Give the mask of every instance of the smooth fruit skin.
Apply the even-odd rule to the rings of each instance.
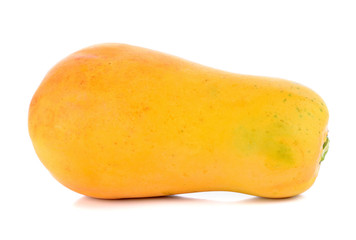
[[[281,79],[234,74],[217,70],[162,53],[138,47],[122,44],[102,44],[86,48],[70,55],[51,69],[37,90],[31,102],[29,112],[29,131],[36,153],[44,165],[57,180],[67,187],[79,193],[92,197],[109,199],[159,196],[200,191],[233,191],[270,198],[280,198],[293,196],[302,193],[312,185],[318,173],[323,147],[327,135],[328,111],[324,102],[315,92],[299,84]]]

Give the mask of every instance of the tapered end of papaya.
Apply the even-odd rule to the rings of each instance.
[[[320,163],[324,160],[327,153],[329,149],[329,141],[330,143],[328,136],[327,136],[325,141],[323,145],[323,149],[321,157]]]

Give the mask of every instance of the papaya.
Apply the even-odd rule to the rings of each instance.
[[[28,119],[29,134],[36,153],[43,164],[60,183],[74,191],[94,198],[111,199],[151,197],[203,191],[231,191],[269,198],[282,198],[295,196],[309,189],[318,175],[320,163],[324,158],[329,144],[327,127],[329,115],[325,102],[312,90],[296,82],[275,78],[230,73],[201,65],[167,54],[139,47],[123,44],[110,43],[96,45],[82,49],[63,59],[48,72],[35,93],[30,104]]]

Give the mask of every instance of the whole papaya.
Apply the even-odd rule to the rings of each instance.
[[[92,197],[109,199],[159,196],[200,191],[233,191],[270,198],[280,198],[293,196],[302,193],[312,185],[317,176],[320,164],[328,148],[327,127],[328,111],[324,102],[315,92],[299,84],[282,79],[235,74],[213,69],[169,55],[143,48],[122,44],[102,44],[86,48],[72,54],[61,61],[50,70],[35,93],[30,105],[28,122],[30,135],[37,155],[45,166],[57,180],[67,187],[79,193]]]

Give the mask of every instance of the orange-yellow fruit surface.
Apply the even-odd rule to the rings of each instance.
[[[79,193],[89,196],[109,199],[158,196],[201,191],[233,191],[265,197],[277,198],[294,196],[308,189],[313,183],[317,175],[327,135],[328,111],[322,99],[313,91],[299,84],[281,79],[234,74],[217,70],[162,53],[138,47],[121,44],[103,44],[89,47],[74,53],[60,62],[50,70],[34,95],[29,110],[29,132],[38,157],[55,178],[65,186]]]

